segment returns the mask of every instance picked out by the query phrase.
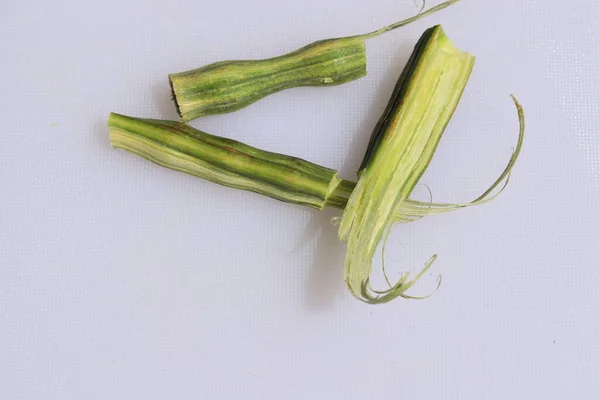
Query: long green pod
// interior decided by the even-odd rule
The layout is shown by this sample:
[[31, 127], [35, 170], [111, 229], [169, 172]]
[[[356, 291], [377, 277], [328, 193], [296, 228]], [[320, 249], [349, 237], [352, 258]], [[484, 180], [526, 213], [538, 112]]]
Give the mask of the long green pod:
[[373, 258], [377, 249], [397, 217], [398, 213], [431, 161], [443, 133], [454, 112], [469, 78], [475, 61], [473, 56], [456, 48], [439, 25], [427, 30], [416, 45], [412, 57], [398, 81], [387, 108], [375, 128], [369, 148], [361, 166], [359, 181], [352, 193], [340, 222], [339, 237], [348, 243], [345, 265], [345, 280], [352, 294], [359, 299], [368, 303], [385, 303], [399, 296], [408, 297], [405, 293], [430, 266], [437, 256], [432, 257], [421, 272], [410, 281], [406, 274], [395, 284], [384, 290], [373, 290], [370, 283]]
[[232, 112], [243, 108], [273, 93], [290, 88], [305, 86], [334, 86], [355, 80], [366, 75], [366, 59], [365, 40], [408, 24], [460, 1], [450, 0], [406, 20], [398, 22], [367, 34], [318, 41], [282, 56], [260, 60], [239, 60], [218, 62], [196, 69], [184, 72], [170, 74], [169, 79], [173, 98], [182, 121], [186, 122], [202, 116]]
[[295, 157], [264, 151], [233, 140], [208, 134], [180, 122], [134, 118], [111, 113], [108, 122], [111, 144], [115, 147], [127, 150], [162, 166], [190, 174], [226, 186], [251, 191], [283, 201], [319, 209], [323, 208], [331, 194], [341, 181], [337, 176], [337, 172]]

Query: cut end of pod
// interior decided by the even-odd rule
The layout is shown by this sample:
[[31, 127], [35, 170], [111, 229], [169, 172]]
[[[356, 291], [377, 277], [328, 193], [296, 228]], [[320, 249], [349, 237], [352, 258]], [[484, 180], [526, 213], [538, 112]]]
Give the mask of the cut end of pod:
[[171, 75], [168, 76], [168, 77], [171, 93], [171, 99], [175, 105], [176, 111], [179, 117], [183, 120], [183, 118], [179, 104], [177, 100], [177, 96]]

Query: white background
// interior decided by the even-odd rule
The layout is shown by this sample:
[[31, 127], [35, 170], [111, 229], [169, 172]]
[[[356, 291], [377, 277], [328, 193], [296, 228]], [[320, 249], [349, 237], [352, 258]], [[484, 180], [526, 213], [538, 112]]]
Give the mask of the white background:
[[398, 300], [382, 306], [368, 306], [354, 299], [344, 287], [342, 275], [344, 250], [330, 221], [339, 211], [315, 211], [216, 185], [157, 166], [128, 153], [110, 148], [106, 123], [110, 111], [133, 116], [176, 119], [166, 75], [224, 59], [265, 58], [291, 51], [314, 40], [363, 33], [416, 13], [412, 0], [365, 0], [49, 1], [7, 1], [0, 15], [0, 399], [322, 399], [597, 399], [600, 395], [600, 257], [599, 253], [600, 119], [600, 3], [592, 0], [464, 1], [424, 21], [368, 41], [368, 77], [334, 88], [300, 88], [279, 93], [236, 113], [194, 120], [192, 126], [269, 150], [290, 154], [341, 170], [343, 176], [352, 180], [369, 136], [418, 37], [427, 27], [440, 22], [457, 46], [476, 55], [478, 61], [462, 101], [424, 178], [437, 201], [469, 201], [491, 183], [503, 168], [517, 139], [517, 118], [508, 94], [515, 93], [525, 108], [528, 126], [525, 146], [508, 188], [496, 202], [394, 228], [388, 247], [388, 268], [395, 271], [416, 270], [435, 252], [441, 257], [412, 294], [426, 294], [434, 288], [436, 274], [444, 275], [439, 293], [425, 301]]

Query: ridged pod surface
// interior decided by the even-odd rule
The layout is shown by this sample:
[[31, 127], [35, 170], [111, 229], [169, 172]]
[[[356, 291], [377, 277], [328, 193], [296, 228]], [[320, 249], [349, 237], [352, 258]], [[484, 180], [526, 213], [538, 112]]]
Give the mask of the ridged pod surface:
[[169, 79], [173, 98], [182, 121], [186, 122], [199, 117], [237, 111], [271, 94], [287, 89], [304, 86], [335, 86], [358, 79], [367, 75], [366, 40], [392, 30], [406, 25], [454, 4], [460, 0], [450, 0], [420, 13], [416, 16], [393, 24], [367, 34], [317, 41], [290, 53], [269, 59], [221, 61], [188, 71], [170, 74]]
[[286, 202], [322, 209], [331, 193], [340, 183], [337, 172], [298, 158], [261, 150], [233, 140], [208, 134], [180, 122], [137, 118], [111, 113], [108, 122], [111, 144], [115, 147], [127, 150], [162, 166], [199, 177], [221, 185], [251, 191]]

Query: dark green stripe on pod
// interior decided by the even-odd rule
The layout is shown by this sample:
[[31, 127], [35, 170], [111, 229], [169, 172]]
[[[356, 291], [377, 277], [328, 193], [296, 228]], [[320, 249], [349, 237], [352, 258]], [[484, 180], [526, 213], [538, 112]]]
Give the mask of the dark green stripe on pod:
[[283, 201], [321, 209], [326, 205], [328, 198], [340, 182], [337, 172], [295, 157], [264, 151], [233, 140], [204, 133], [180, 122], [134, 118], [112, 113], [108, 122], [111, 144], [117, 148], [122, 148], [162, 166], [196, 176], [226, 186], [251, 191]]
[[241, 61], [223, 61], [185, 72], [170, 74], [169, 78], [173, 96], [180, 116], [183, 122], [207, 115], [232, 112], [245, 107], [273, 93], [286, 89], [303, 86], [333, 86], [355, 80], [366, 75], [366, 61], [365, 40], [361, 37], [348, 37], [317, 41], [293, 52], [270, 59]]
[[408, 87], [408, 83], [418, 71], [419, 62], [422, 54], [425, 50], [431, 38], [436, 30], [436, 26], [426, 30], [420, 38], [415, 47], [395, 86], [394, 90], [382, 115], [378, 121], [372, 133], [364, 156], [358, 171], [359, 176], [369, 163], [380, 145], [384, 135], [387, 132], [388, 126], [398, 108], [402, 105], [403, 100]]

